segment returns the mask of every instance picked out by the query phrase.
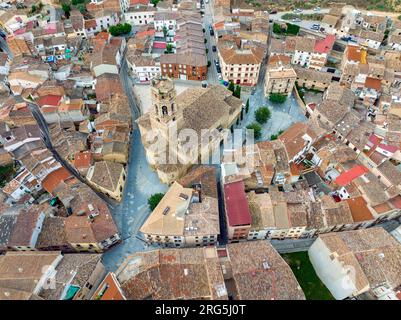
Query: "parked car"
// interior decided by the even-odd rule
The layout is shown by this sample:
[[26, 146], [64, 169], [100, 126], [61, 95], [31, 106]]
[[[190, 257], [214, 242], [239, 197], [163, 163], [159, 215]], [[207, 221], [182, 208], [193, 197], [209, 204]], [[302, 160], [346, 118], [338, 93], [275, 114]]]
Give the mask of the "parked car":
[[278, 11], [274, 9], [270, 11], [270, 14], [277, 14], [278, 12]]
[[299, 22], [303, 21], [299, 18], [296, 18], [292, 19], [292, 22]]
[[208, 84], [207, 81], [202, 81], [202, 87], [205, 88], [206, 88]]
[[219, 65], [216, 65], [216, 67], [217, 73], [221, 74], [221, 69]]
[[223, 79], [221, 74], [218, 74], [218, 80], [221, 81]]
[[214, 36], [214, 32], [213, 29], [210, 29], [210, 36]]
[[318, 24], [313, 24], [311, 28], [311, 29], [319, 31], [320, 27], [320, 25]]
[[320, 7], [316, 7], [312, 10], [316, 11], [320, 11], [321, 10]]
[[213, 44], [212, 49], [212, 51], [215, 52], [217, 51], [216, 45], [215, 47]]
[[216, 66], [219, 66], [219, 61], [216, 59], [214, 59], [214, 62]]

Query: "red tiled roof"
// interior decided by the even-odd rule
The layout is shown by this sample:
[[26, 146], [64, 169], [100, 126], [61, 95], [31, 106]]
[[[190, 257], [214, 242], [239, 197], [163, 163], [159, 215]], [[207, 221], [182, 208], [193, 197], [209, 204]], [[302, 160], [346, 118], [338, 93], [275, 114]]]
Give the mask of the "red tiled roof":
[[229, 227], [230, 226], [247, 225], [251, 225], [251, 217], [247, 199], [245, 192], [245, 186], [243, 181], [237, 181], [224, 185], [224, 193], [225, 205]]
[[355, 179], [361, 176], [365, 173], [369, 171], [365, 166], [361, 165], [357, 165], [351, 169], [342, 173], [336, 178], [335, 183], [341, 186], [345, 186], [351, 182]]
[[330, 52], [332, 48], [336, 38], [335, 39], [335, 35], [329, 35], [324, 39], [316, 41], [314, 51], [322, 54], [325, 53], [327, 53], [326, 54]]
[[37, 102], [40, 107], [44, 106], [45, 105], [54, 106], [58, 106], [59, 105], [62, 98], [62, 96], [58, 95], [48, 95], [41, 97]]
[[400, 209], [401, 209], [401, 196], [399, 195], [395, 197], [389, 200], [389, 201], [395, 208]]
[[371, 89], [375, 89], [376, 91], [380, 91], [381, 89], [381, 80], [379, 79], [368, 77], [367, 77], [365, 81], [365, 87]]
[[89, 168], [91, 164], [92, 160], [92, 153], [88, 152], [78, 152], [75, 154], [74, 161], [74, 166], [79, 169], [80, 168]]
[[106, 277], [99, 286], [92, 298], [94, 300], [125, 300], [125, 299], [124, 295], [123, 295], [118, 282], [114, 274], [112, 273], [108, 273]]
[[378, 147], [391, 153], [395, 153], [398, 149], [398, 147], [394, 146], [381, 143]]
[[348, 203], [354, 222], [358, 222], [371, 220], [374, 219], [374, 218], [370, 210], [368, 209], [366, 201], [364, 200], [362, 196], [357, 197], [349, 199], [346, 199], [347, 204]]
[[42, 182], [42, 187], [51, 194], [57, 186], [62, 182], [72, 176], [70, 172], [66, 169], [63, 166], [47, 175], [45, 179]]
[[165, 49], [166, 47], [166, 43], [164, 42], [154, 42], [154, 48], [159, 49]]
[[149, 29], [151, 30], [146, 30], [137, 32], [135, 36], [137, 38], [141, 38], [147, 36], [153, 36], [155, 34], [155, 30], [153, 29]]
[[144, 5], [148, 5], [150, 1], [151, 0], [130, 0], [130, 5], [133, 6], [140, 4]]

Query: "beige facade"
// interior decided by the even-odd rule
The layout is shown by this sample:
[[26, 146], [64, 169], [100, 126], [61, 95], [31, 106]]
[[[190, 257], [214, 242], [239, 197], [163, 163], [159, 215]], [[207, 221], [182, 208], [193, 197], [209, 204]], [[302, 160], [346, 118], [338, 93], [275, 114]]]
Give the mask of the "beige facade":
[[264, 89], [265, 97], [272, 93], [283, 94], [287, 95], [291, 94], [295, 81], [297, 76], [293, 68], [284, 66], [280, 66], [275, 68], [270, 69], [270, 67], [266, 72]]
[[122, 164], [113, 162], [104, 161], [100, 161], [95, 163], [95, 165], [89, 168], [86, 178], [87, 178], [88, 182], [101, 192], [112, 198], [116, 199], [117, 201], [121, 201], [126, 178], [126, 173], [124, 168]]
[[219, 221], [218, 200], [214, 198], [202, 194], [201, 185], [198, 190], [191, 188], [186, 188], [175, 181], [146, 221], [140, 230], [150, 244], [157, 244], [168, 247], [201, 246], [214, 245], [217, 241], [217, 237], [219, 233]]

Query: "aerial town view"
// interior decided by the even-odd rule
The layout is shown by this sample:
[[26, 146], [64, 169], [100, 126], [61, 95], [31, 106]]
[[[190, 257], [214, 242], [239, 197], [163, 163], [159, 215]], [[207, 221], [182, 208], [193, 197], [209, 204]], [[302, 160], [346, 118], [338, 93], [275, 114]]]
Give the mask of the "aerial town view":
[[[270, 305], [275, 300], [401, 300], [401, 2], [394, 0], [333, 0], [0, 0], [0, 300], [217, 300], [235, 315], [234, 300], [261, 300]], [[166, 304], [155, 314], [170, 314]], [[190, 311], [183, 308], [183, 318]]]

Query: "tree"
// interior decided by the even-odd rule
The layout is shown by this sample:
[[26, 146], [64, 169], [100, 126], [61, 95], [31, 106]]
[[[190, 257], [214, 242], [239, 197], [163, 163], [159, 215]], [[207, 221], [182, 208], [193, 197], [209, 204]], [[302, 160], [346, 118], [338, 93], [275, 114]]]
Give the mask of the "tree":
[[254, 137], [255, 139], [259, 139], [260, 138], [262, 133], [262, 129], [260, 125], [258, 123], [254, 122], [252, 123], [246, 127], [249, 130], [253, 130]]
[[151, 2], [154, 6], [155, 8], [160, 0], [151, 0]]
[[208, 50], [209, 51], [207, 47], [205, 51], [206, 51], [206, 54], [208, 54]]
[[37, 8], [35, 4], [34, 3], [31, 7], [31, 13], [35, 13], [37, 9]]
[[168, 30], [166, 26], [163, 26], [163, 33], [165, 37], [167, 36], [168, 32]]
[[233, 82], [234, 81], [230, 81], [229, 83], [228, 90], [230, 90], [233, 94], [235, 90], [235, 86]]
[[238, 85], [237, 85], [233, 93], [233, 97], [234, 96], [238, 98], [240, 98], [241, 92], [241, 87]]
[[111, 26], [109, 29], [110, 34], [114, 36], [117, 36], [131, 32], [132, 27], [131, 26], [129, 23], [126, 23], [122, 24], [118, 24], [114, 26]]
[[207, 67], [210, 67], [211, 65], [211, 61], [208, 61], [207, 63]]
[[153, 211], [159, 203], [164, 196], [166, 194], [162, 193], [158, 193], [151, 195], [148, 200], [148, 205], [150, 210]]
[[246, 102], [246, 107], [245, 110], [247, 114], [249, 111], [249, 97]]
[[271, 93], [269, 97], [269, 100], [274, 103], [284, 103], [286, 100], [287, 99], [287, 95], [284, 95], [276, 93]]
[[173, 51], [173, 45], [169, 43], [166, 45], [166, 49], [165, 53], [172, 53]]
[[64, 11], [66, 18], [69, 18], [70, 16], [71, 7], [70, 6], [68, 3], [63, 3], [62, 6], [62, 10]]
[[205, 37], [204, 41], [205, 45], [207, 43], [207, 39]]
[[255, 118], [258, 123], [263, 124], [267, 122], [270, 118], [271, 117], [271, 113], [269, 109], [266, 107], [260, 107], [259, 109], [255, 111]]

